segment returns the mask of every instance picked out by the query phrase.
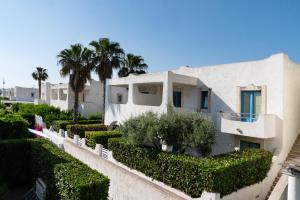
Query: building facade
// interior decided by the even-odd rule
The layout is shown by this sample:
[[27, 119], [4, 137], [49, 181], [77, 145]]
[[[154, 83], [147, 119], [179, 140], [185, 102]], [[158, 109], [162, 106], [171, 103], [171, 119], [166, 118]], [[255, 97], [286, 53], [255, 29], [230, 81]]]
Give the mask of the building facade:
[[4, 96], [8, 98], [11, 101], [22, 102], [26, 102], [33, 103], [36, 97], [37, 99], [39, 94], [39, 93], [37, 88], [28, 88], [16, 86], [17, 87], [6, 89], [5, 88]]
[[277, 157], [279, 162], [284, 161], [300, 131], [300, 65], [293, 62], [285, 54], [277, 54], [262, 60], [195, 68], [184, 66], [172, 71], [139, 75], [133, 75], [123, 78], [118, 78], [107, 81], [105, 124], [109, 124], [114, 121], [122, 123], [132, 116], [136, 116], [147, 111], [162, 113], [167, 111], [168, 104], [172, 104], [177, 112], [199, 112], [211, 119], [217, 128], [216, 142], [213, 148], [213, 155], [231, 151], [236, 147], [242, 148], [249, 147], [263, 148], [272, 151]]
[[[54, 106], [59, 108], [63, 110], [72, 110], [74, 106], [74, 93], [71, 89], [68, 83], [54, 84], [48, 82], [42, 83], [41, 94], [41, 99], [36, 101], [37, 104], [46, 104]], [[92, 80], [85, 85], [84, 91], [79, 94], [79, 111], [82, 115], [86, 117], [91, 114], [99, 113], [103, 111], [102, 106], [103, 108], [103, 86], [101, 82]]]

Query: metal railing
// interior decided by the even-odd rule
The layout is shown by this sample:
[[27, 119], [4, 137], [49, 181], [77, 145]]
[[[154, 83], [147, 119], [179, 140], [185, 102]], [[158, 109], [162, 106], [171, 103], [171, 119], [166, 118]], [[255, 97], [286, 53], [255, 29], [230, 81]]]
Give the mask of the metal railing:
[[229, 113], [221, 112], [221, 116], [226, 119], [236, 121], [252, 122], [256, 122], [258, 117], [258, 115], [257, 114], [245, 113]]

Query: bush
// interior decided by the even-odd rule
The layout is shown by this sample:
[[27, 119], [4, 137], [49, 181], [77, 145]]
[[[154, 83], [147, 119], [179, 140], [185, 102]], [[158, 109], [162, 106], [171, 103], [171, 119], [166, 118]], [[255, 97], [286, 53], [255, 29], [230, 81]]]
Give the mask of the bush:
[[10, 113], [6, 111], [1, 111], [0, 114], [0, 140], [3, 139], [11, 139], [27, 137], [28, 129], [27, 131], [29, 123], [19, 115], [17, 114]]
[[111, 138], [121, 137], [122, 135], [118, 130], [114, 130], [112, 131], [87, 131], [85, 132], [85, 136], [87, 139], [87, 145], [90, 147], [95, 148], [96, 143], [98, 144], [102, 144], [106, 149], [108, 145], [108, 139]]
[[54, 171], [56, 182], [57, 180], [56, 186], [57, 185], [59, 191], [59, 195], [61, 200], [67, 200], [71, 199], [78, 200], [92, 200], [97, 199], [102, 200], [106, 200], [108, 195], [109, 181], [108, 179], [100, 174], [84, 165], [72, 162], [65, 164], [60, 164], [56, 166]]
[[67, 129], [67, 125], [78, 124], [94, 124], [98, 123], [99, 125], [100, 121], [98, 120], [81, 120], [76, 122], [76, 123], [71, 120], [55, 120], [57, 121], [53, 121], [51, 125], [52, 125], [53, 129], [57, 132], [60, 130], [58, 129], [62, 129], [66, 131]]
[[114, 138], [109, 140], [108, 145], [109, 149], [113, 151], [113, 155], [116, 160], [123, 163], [129, 167], [136, 169], [153, 178], [163, 182], [186, 193], [195, 198], [200, 197], [203, 190], [210, 192], [218, 192], [223, 196], [231, 193], [239, 189], [262, 181], [266, 176], [270, 168], [272, 160], [272, 154], [268, 151], [256, 149], [249, 149], [213, 157], [199, 158], [168, 153], [149, 148], [142, 148], [132, 145], [122, 139]]
[[26, 121], [27, 119], [27, 121], [29, 124], [29, 128], [34, 129], [35, 123], [35, 114], [29, 113], [24, 113], [20, 115], [23, 117]]
[[120, 127], [121, 134], [122, 133], [127, 141], [131, 144], [139, 146], [147, 146], [154, 147], [157, 149], [161, 149], [161, 141], [168, 145], [172, 145], [177, 152], [183, 154], [187, 148], [193, 148], [203, 155], [208, 155], [211, 151], [211, 147], [213, 144], [216, 131], [212, 122], [198, 113], [190, 113], [172, 112], [160, 115], [149, 112], [139, 116], [131, 118]]
[[98, 120], [102, 122], [102, 113], [97, 113], [95, 114], [89, 114], [88, 117], [89, 120]]
[[[34, 178], [41, 177], [47, 186], [47, 190], [46, 199], [52, 200], [61, 199], [91, 199], [89, 200], [98, 199], [107, 199], [109, 182], [108, 178], [91, 169], [76, 159], [61, 150], [48, 141], [43, 139], [36, 139], [30, 140], [32, 148], [32, 162]], [[75, 197], [77, 194], [81, 195]]]
[[26, 141], [22, 140], [5, 140], [0, 142], [0, 183], [3, 182], [7, 184], [7, 186], [12, 187], [18, 186], [25, 185], [32, 182], [31, 164], [30, 159], [31, 161], [31, 152], [30, 143]]
[[107, 126], [103, 124], [76, 124], [72, 125], [67, 125], [67, 132], [69, 137], [73, 138], [74, 135], [79, 135], [81, 139], [85, 137], [85, 131], [103, 131], [107, 130]]

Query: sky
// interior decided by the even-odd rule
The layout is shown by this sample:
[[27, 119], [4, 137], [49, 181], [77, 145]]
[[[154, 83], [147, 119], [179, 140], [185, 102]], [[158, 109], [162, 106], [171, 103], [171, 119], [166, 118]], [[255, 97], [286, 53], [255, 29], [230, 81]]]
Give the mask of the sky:
[[38, 65], [48, 70], [49, 81], [53, 83], [67, 82], [67, 79], [61, 78], [59, 73], [60, 67], [57, 63], [57, 53], [73, 44], [78, 43], [88, 46], [90, 41], [105, 37], [118, 42], [126, 52], [141, 55], [149, 66], [149, 72], [172, 70], [182, 65], [187, 65], [194, 67], [262, 59], [280, 52], [286, 53], [294, 61], [300, 63], [300, 1], [293, 0], [179, 0], [84, 0], [0, 0], [0, 69], [1, 89], [3, 77], [6, 83], [5, 87], [21, 86], [32, 87], [37, 87], [37, 83], [32, 79], [31, 74]]

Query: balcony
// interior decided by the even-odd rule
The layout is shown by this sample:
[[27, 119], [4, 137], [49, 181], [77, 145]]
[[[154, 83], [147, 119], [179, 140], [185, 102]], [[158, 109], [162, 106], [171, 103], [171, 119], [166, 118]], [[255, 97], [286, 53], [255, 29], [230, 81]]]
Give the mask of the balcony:
[[276, 137], [277, 132], [280, 131], [280, 127], [281, 121], [276, 115], [270, 114], [262, 114], [257, 117], [258, 116], [252, 116], [247, 114], [237, 113], [221, 113], [221, 132], [237, 135], [244, 136], [253, 137], [263, 139], [273, 138]]

